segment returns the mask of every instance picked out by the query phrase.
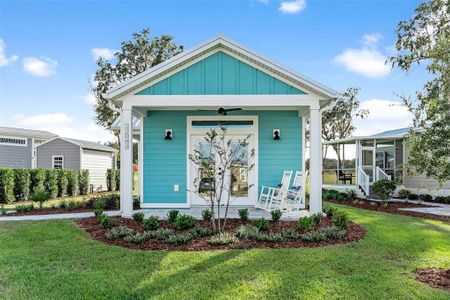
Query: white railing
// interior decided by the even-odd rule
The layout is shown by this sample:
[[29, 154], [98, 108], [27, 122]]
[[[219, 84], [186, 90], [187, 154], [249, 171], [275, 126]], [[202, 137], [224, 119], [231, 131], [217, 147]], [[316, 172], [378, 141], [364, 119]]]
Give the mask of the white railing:
[[374, 181], [383, 180], [381, 179], [386, 179], [391, 180], [391, 175], [386, 174], [381, 168], [377, 166], [376, 169], [376, 178], [375, 176], [376, 180]]
[[370, 190], [370, 179], [369, 175], [366, 174], [362, 168], [363, 167], [359, 167], [358, 170], [358, 184], [363, 190], [366, 195], [368, 195]]

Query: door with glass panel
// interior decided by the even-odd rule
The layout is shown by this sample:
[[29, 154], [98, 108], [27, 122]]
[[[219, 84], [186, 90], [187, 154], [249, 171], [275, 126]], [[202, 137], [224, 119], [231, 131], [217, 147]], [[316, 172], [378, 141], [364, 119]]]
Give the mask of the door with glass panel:
[[374, 177], [374, 147], [368, 146], [362, 146], [360, 149], [360, 166], [365, 173], [369, 176], [370, 183], [373, 183]]
[[[202, 130], [191, 130], [195, 133], [190, 134], [190, 154], [198, 156], [200, 153], [205, 163], [198, 165], [189, 160], [189, 194], [191, 205], [205, 205], [205, 198], [214, 195], [220, 185], [224, 185], [222, 197], [222, 203], [226, 203], [226, 199], [230, 196], [230, 205], [253, 205], [255, 201], [255, 181], [254, 166], [256, 162], [252, 152], [255, 147], [255, 136], [250, 131], [243, 128], [239, 128], [229, 127], [224, 141], [231, 141], [227, 147], [229, 157], [231, 157], [231, 166], [229, 170], [221, 170], [220, 157], [213, 147], [205, 139], [206, 133], [210, 128]], [[241, 142], [246, 138], [248, 144], [242, 145]], [[219, 134], [221, 133], [220, 129], [216, 129]], [[221, 176], [223, 171], [225, 176]]]

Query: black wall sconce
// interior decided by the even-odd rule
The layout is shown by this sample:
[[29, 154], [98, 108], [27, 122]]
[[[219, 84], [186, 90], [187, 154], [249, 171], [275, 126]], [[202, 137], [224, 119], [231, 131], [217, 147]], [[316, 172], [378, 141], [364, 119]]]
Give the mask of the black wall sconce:
[[165, 131], [165, 135], [164, 139], [167, 140], [172, 140], [172, 138], [173, 134], [172, 129], [166, 129]]
[[281, 134], [280, 129], [273, 129], [273, 140], [280, 140], [281, 138]]

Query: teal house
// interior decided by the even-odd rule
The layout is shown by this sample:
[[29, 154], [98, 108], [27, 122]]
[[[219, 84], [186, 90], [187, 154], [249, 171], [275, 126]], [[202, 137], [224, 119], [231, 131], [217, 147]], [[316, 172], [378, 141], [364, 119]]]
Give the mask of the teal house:
[[132, 158], [133, 136], [139, 140], [139, 180], [141, 208], [186, 208], [196, 205], [205, 205], [199, 190], [204, 186], [210, 185], [214, 178], [208, 178], [187, 158], [197, 149], [208, 150], [204, 142], [205, 134], [213, 128], [227, 127], [227, 138], [233, 141], [249, 137], [246, 153], [254, 152], [254, 156], [245, 156], [230, 172], [230, 191], [234, 205], [252, 206], [256, 204], [261, 186], [275, 186], [279, 184], [284, 171], [289, 170], [305, 171], [305, 122], [309, 118], [311, 136], [309, 144], [310, 169], [309, 174], [310, 212], [321, 211], [322, 160], [321, 123], [321, 112], [331, 107], [339, 94], [333, 90], [262, 57], [229, 39], [219, 36], [191, 50], [178, 55], [142, 73], [111, 89], [104, 96], [121, 112], [121, 209], [124, 216], [132, 216]]

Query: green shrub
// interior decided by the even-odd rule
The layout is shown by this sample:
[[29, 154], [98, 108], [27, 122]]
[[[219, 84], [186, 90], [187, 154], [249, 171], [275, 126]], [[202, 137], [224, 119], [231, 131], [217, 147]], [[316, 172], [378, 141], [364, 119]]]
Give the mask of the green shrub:
[[339, 239], [343, 238], [346, 234], [348, 232], [344, 229], [339, 227], [333, 226], [332, 227], [328, 227], [320, 228], [319, 231], [326, 239]]
[[100, 218], [105, 215], [103, 209], [96, 209], [95, 211], [94, 209], [94, 214], [97, 219], [101, 219]]
[[299, 229], [303, 230], [304, 231], [312, 230], [314, 228], [315, 224], [314, 220], [312, 217], [308, 216], [303, 216], [305, 217], [300, 217], [298, 220], [298, 225]]
[[261, 217], [261, 218], [256, 219], [252, 221], [252, 226], [256, 227], [257, 229], [261, 231], [262, 230], [267, 230], [268, 228], [268, 222], [265, 218]]
[[196, 219], [194, 217], [187, 215], [178, 215], [175, 222], [176, 229], [179, 230], [188, 229], [194, 227], [196, 223]]
[[204, 221], [211, 221], [213, 216], [213, 214], [211, 210], [210, 209], [206, 209], [204, 210], [203, 210], [201, 214], [202, 214], [202, 217]]
[[68, 170], [64, 169], [59, 169], [58, 171], [57, 169], [58, 185], [58, 196], [61, 197], [67, 195], [68, 189]]
[[88, 205], [93, 207], [95, 209], [102, 209], [102, 210], [106, 209], [106, 199], [102, 196], [96, 196], [98, 197], [94, 197], [88, 200]]
[[146, 231], [146, 232], [150, 239], [166, 240], [167, 239], [172, 235], [174, 234], [174, 231], [172, 229], [164, 228], [159, 228], [159, 229], [152, 231]]
[[11, 169], [4, 168], [0, 169], [0, 202], [6, 203], [10, 203], [14, 201], [15, 200], [14, 193], [14, 173], [12, 169]]
[[330, 206], [324, 206], [323, 208], [323, 212], [325, 213], [328, 218], [329, 216], [329, 218], [333, 216], [333, 214], [338, 210], [334, 207]]
[[419, 198], [419, 197], [417, 194], [413, 193], [412, 193], [408, 196], [408, 200], [418, 200]]
[[144, 219], [144, 215], [145, 216], [143, 212], [137, 212], [132, 215], [133, 220], [139, 223], [143, 224]]
[[118, 226], [120, 227], [115, 227], [111, 229], [107, 232], [105, 233], [105, 237], [108, 239], [112, 240], [116, 240], [120, 238], [129, 236], [134, 234], [134, 230], [124, 226]]
[[67, 170], [67, 177], [68, 183], [67, 190], [67, 194], [71, 196], [75, 196], [78, 195], [79, 191], [78, 179], [77, 172], [76, 172], [72, 170]]
[[259, 232], [255, 235], [254, 239], [257, 241], [262, 242], [280, 242], [284, 241], [284, 238], [282, 234], [280, 233], [265, 233]]
[[114, 169], [107, 169], [106, 175], [107, 189], [109, 191], [114, 191], [116, 188], [116, 170]]
[[371, 189], [373, 193], [377, 196], [384, 202], [389, 200], [396, 188], [396, 184], [392, 181], [387, 179], [384, 179], [377, 181], [372, 185]]
[[120, 194], [109, 194], [104, 196], [103, 196], [105, 200], [106, 209], [119, 209], [120, 207]]
[[118, 191], [120, 190], [120, 170], [116, 169], [115, 174], [115, 181], [116, 185], [115, 190]]
[[38, 168], [36, 169], [31, 169], [30, 172], [30, 178], [31, 182], [30, 189], [30, 193], [34, 193], [36, 190], [45, 188], [45, 183], [44, 185], [46, 178], [46, 171], [47, 170]]
[[271, 211], [272, 220], [276, 222], [277, 221], [279, 221], [282, 215], [283, 214], [281, 210], [277, 209], [273, 211]]
[[348, 194], [343, 192], [339, 192], [337, 195], [336, 199], [340, 201], [344, 201], [349, 200], [348, 195]]
[[64, 200], [60, 202], [59, 201], [58, 208], [62, 209], [66, 209], [67, 207], [67, 201]]
[[38, 189], [32, 194], [31, 199], [33, 202], [37, 202], [39, 204], [39, 208], [42, 209], [44, 202], [46, 202], [49, 198], [49, 194], [43, 189]]
[[66, 203], [66, 209], [71, 210], [73, 210], [81, 208], [84, 206], [84, 202], [82, 201], [72, 200], [68, 200]]
[[431, 195], [427, 194], [420, 194], [419, 197], [420, 200], [423, 201], [429, 202], [433, 201], [433, 197]]
[[34, 209], [34, 205], [32, 204], [28, 204], [30, 205], [16, 205], [15, 208], [16, 211], [21, 213], [22, 212], [28, 212], [33, 210]]
[[194, 238], [192, 234], [188, 232], [180, 234], [174, 234], [168, 237], [165, 242], [172, 245], [178, 245], [185, 244], [189, 242]]
[[350, 200], [351, 201], [356, 199], [357, 197], [357, 192], [354, 190], [348, 190], [346, 194], [347, 194], [347, 200]]
[[100, 225], [104, 228], [106, 229], [110, 229], [114, 227], [116, 223], [116, 219], [112, 217], [106, 216], [108, 215], [103, 215], [100, 219]]
[[81, 195], [85, 195], [88, 194], [89, 190], [89, 170], [79, 170], [78, 175], [79, 188], [79, 192]]
[[133, 196], [133, 206], [136, 210], [136, 208], [140, 208], [140, 196]]
[[398, 193], [399, 198], [404, 199], [408, 198], [411, 194], [411, 191], [405, 189], [401, 189]]
[[5, 205], [1, 205], [0, 208], [0, 215], [6, 215], [7, 211], [4, 206]]
[[30, 173], [29, 169], [14, 169], [14, 191], [15, 199], [18, 201], [25, 201], [29, 199], [30, 191]]
[[236, 230], [236, 235], [241, 238], [245, 239], [249, 239], [254, 238], [254, 237], [259, 231], [257, 227], [251, 226], [241, 225], [237, 231]]
[[337, 227], [343, 229], [347, 229], [349, 221], [348, 216], [345, 212], [340, 211], [336, 211], [338, 212], [335, 212], [332, 218], [332, 224]]
[[238, 212], [239, 216], [242, 221], [247, 221], [249, 218], [249, 212], [248, 208], [242, 208], [244, 209], [239, 209]]
[[315, 225], [319, 224], [322, 218], [323, 218], [323, 214], [319, 212], [319, 213], [312, 214], [311, 217], [313, 220], [314, 225]]
[[171, 223], [175, 223], [176, 220], [179, 214], [179, 211], [177, 210], [170, 210], [167, 215], [167, 220]]
[[151, 232], [147, 231], [148, 232], [141, 233], [137, 233], [129, 235], [124, 237], [124, 241], [125, 241], [138, 244], [141, 243], [145, 242], [151, 239], [152, 237], [152, 236]]
[[304, 233], [299, 235], [299, 238], [304, 241], [311, 242], [318, 242], [322, 241], [326, 239], [326, 236], [320, 231], [309, 231], [311, 232]]
[[282, 229], [280, 233], [282, 236], [284, 240], [295, 240], [299, 239], [300, 234], [299, 233], [292, 229]]
[[214, 245], [223, 245], [232, 244], [238, 241], [238, 239], [233, 235], [229, 233], [225, 232], [224, 233], [220, 233], [215, 235], [209, 240], [208, 241], [209, 244]]
[[143, 228], [146, 230], [155, 230], [159, 228], [159, 224], [158, 217], [156, 216], [151, 216], [147, 218], [143, 221]]
[[203, 227], [196, 227], [188, 231], [195, 237], [202, 237], [209, 236], [216, 233], [217, 232], [212, 229]]
[[324, 194], [323, 198], [327, 200], [336, 199], [338, 198], [339, 192], [340, 191], [334, 190], [329, 190]]
[[435, 196], [434, 202], [446, 204], [450, 204], [450, 196], [444, 197], [446, 196], [437, 196], [436, 198]]
[[47, 169], [45, 173], [45, 188], [49, 198], [53, 198], [57, 197], [58, 193], [58, 174], [56, 169]]

